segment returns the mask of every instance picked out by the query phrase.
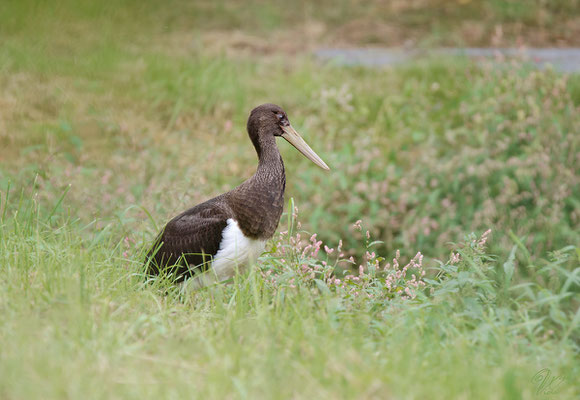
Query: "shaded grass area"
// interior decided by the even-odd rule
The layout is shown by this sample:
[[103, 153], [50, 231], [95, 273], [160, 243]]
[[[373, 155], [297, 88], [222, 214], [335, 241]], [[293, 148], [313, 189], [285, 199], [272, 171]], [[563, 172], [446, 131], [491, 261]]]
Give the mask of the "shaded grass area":
[[[179, 32], [194, 32], [199, 35], [215, 32], [242, 33], [242, 44], [236, 39], [227, 42], [260, 51], [274, 52], [290, 48], [295, 49], [318, 43], [349, 45], [380, 45], [399, 46], [405, 44], [459, 46], [511, 46], [523, 44], [539, 47], [578, 45], [578, 23], [580, 16], [580, 4], [578, 0], [494, 0], [480, 1], [466, 0], [358, 1], [348, 0], [311, 2], [303, 0], [293, 2], [291, 7], [282, 0], [268, 1], [259, 0], [241, 1], [195, 1], [171, 0], [166, 2], [125, 0], [116, 3], [114, 7], [102, 2], [61, 0], [49, 2], [30, 0], [16, 1], [10, 0], [0, 5], [1, 33], [21, 37], [23, 30], [37, 40], [39, 45], [65, 50], [68, 42], [52, 41], [51, 37], [65, 35], [77, 38], [81, 36], [90, 40], [126, 40], [147, 43], [149, 38]], [[99, 28], [91, 32], [87, 32], [76, 21], [86, 21]]]

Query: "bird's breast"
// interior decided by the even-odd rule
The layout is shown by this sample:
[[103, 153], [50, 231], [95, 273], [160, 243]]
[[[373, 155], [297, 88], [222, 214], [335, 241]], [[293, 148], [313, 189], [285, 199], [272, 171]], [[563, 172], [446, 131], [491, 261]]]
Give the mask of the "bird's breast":
[[276, 179], [272, 179], [263, 181], [255, 180], [251, 180], [234, 191], [228, 200], [236, 221], [246, 237], [257, 239], [266, 240], [273, 236], [277, 227], [283, 210], [284, 196], [284, 175]]

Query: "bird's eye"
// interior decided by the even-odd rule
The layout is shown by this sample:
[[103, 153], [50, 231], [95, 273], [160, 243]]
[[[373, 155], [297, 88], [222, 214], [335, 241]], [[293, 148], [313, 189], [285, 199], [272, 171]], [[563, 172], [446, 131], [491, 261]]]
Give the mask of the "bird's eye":
[[284, 115], [280, 113], [278, 114], [277, 115], [278, 119], [281, 120], [284, 118]]

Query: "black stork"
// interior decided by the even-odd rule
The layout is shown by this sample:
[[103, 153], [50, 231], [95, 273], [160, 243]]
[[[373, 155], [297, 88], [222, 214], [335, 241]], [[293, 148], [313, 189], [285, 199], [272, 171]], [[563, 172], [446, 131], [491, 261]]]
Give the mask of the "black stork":
[[254, 175], [232, 190], [186, 210], [168, 222], [157, 238], [147, 257], [146, 263], [148, 275], [158, 275], [162, 270], [170, 273], [177, 282], [185, 282], [189, 288], [199, 288], [215, 282], [229, 279], [263, 252], [266, 241], [273, 236], [278, 225], [283, 210], [285, 183], [285, 173], [283, 161], [276, 143], [276, 137], [282, 137], [318, 166], [326, 170], [330, 169], [325, 163], [307, 144], [291, 125], [286, 114], [282, 108], [274, 104], [262, 104], [251, 111], [247, 124], [247, 131], [257, 153], [259, 161], [257, 169]]

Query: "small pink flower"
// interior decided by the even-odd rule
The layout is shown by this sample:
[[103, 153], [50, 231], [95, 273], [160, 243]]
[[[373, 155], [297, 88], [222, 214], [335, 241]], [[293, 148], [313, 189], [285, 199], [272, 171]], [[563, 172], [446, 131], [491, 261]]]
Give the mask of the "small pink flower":
[[329, 246], [324, 245], [324, 249], [327, 254], [332, 254], [334, 251], [334, 249], [332, 248], [327, 247]]
[[452, 253], [450, 260], [450, 264], [455, 264], [459, 262], [461, 258], [460, 257], [459, 253]]
[[488, 239], [488, 235], [491, 233], [491, 229], [488, 229], [488, 230], [484, 232], [480, 239], [478, 243], [479, 247], [483, 247], [486, 243]]

